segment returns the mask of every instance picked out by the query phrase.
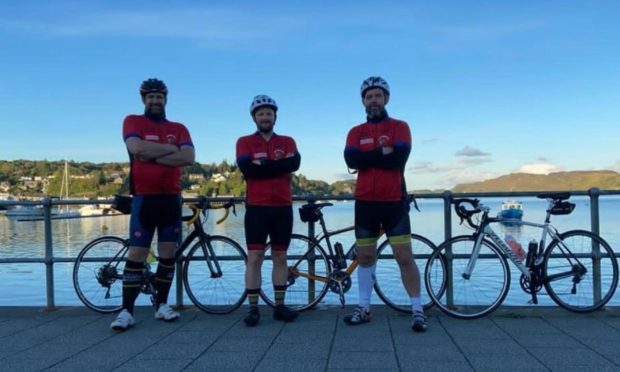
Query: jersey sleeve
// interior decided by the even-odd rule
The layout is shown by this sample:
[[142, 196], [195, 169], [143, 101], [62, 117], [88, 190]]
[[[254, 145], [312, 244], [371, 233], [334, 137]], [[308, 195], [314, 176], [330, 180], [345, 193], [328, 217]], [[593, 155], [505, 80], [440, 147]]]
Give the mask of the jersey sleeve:
[[123, 126], [123, 142], [130, 138], [134, 138], [143, 139], [141, 131], [139, 129], [139, 124], [134, 115], [129, 115], [124, 119]]
[[401, 169], [405, 167], [407, 161], [411, 151], [411, 134], [408, 125], [404, 122], [399, 122], [395, 130], [395, 137], [393, 143], [393, 152], [389, 154], [381, 156], [376, 163], [376, 168], [387, 169]]
[[344, 152], [344, 157], [348, 168], [361, 170], [362, 169], [366, 169], [374, 166], [380, 154], [376, 149], [369, 151], [362, 151], [359, 145], [360, 142], [357, 127], [350, 130], [348, 134]]
[[178, 148], [185, 147], [194, 147], [192, 139], [190, 134], [188, 130], [185, 126], [180, 124], [179, 135]]

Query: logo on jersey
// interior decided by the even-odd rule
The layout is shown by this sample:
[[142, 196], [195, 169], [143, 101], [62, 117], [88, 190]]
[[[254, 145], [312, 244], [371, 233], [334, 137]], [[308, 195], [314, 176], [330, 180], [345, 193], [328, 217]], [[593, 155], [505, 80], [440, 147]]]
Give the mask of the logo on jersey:
[[361, 138], [360, 141], [360, 145], [371, 144], [375, 143], [374, 142], [374, 138]]
[[281, 149], [275, 149], [274, 152], [274, 156], [275, 160], [279, 160], [285, 158], [285, 151]]
[[146, 135], [145, 136], [145, 140], [148, 141], [159, 141], [159, 136], [155, 134], [148, 134]]
[[176, 136], [172, 134], [168, 134], [166, 137], [167, 143], [170, 144], [176, 144]]
[[254, 154], [254, 159], [264, 159], [268, 157], [266, 152], [259, 152]]
[[390, 141], [390, 137], [386, 135], [383, 135], [379, 137], [379, 142], [380, 146], [386, 146], [388, 145]]

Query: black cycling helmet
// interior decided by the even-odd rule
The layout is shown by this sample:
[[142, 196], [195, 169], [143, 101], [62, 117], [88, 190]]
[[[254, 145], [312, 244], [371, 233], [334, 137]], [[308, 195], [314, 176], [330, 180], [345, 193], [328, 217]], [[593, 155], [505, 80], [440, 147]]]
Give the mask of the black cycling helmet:
[[147, 93], [162, 93], [165, 97], [168, 93], [168, 90], [164, 82], [155, 78], [151, 78], [146, 80], [141, 84], [140, 89], [140, 94], [143, 98]]

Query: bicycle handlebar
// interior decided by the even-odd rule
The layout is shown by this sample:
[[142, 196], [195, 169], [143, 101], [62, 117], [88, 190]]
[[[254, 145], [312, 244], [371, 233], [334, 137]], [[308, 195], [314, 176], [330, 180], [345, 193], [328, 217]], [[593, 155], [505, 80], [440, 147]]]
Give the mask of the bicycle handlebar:
[[233, 198], [225, 202], [211, 202], [207, 200], [205, 196], [198, 196], [198, 202], [194, 204], [190, 204], [189, 207], [192, 211], [193, 214], [189, 217], [187, 224], [190, 225], [194, 223], [199, 216], [200, 211], [205, 216], [207, 210], [212, 209], [226, 209], [225, 215], [216, 222], [218, 225], [228, 218], [230, 208], [232, 207], [234, 216], [236, 212], [235, 202]]
[[[472, 216], [482, 211], [481, 206], [479, 199], [461, 198], [463, 199], [453, 199], [452, 202], [454, 204], [454, 208], [457, 215], [460, 219], [460, 224], [462, 224], [465, 220], [469, 226], [476, 229], [480, 226], [472, 221]], [[462, 204], [465, 203], [470, 205], [475, 209], [468, 209]]]

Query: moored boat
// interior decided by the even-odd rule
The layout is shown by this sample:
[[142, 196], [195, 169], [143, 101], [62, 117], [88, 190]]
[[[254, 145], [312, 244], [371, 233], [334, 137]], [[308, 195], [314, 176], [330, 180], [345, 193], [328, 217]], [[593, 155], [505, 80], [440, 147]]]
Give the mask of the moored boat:
[[523, 210], [522, 205], [519, 201], [513, 200], [507, 200], [502, 203], [500, 212], [498, 213], [498, 217], [508, 219], [521, 219], [523, 215]]

